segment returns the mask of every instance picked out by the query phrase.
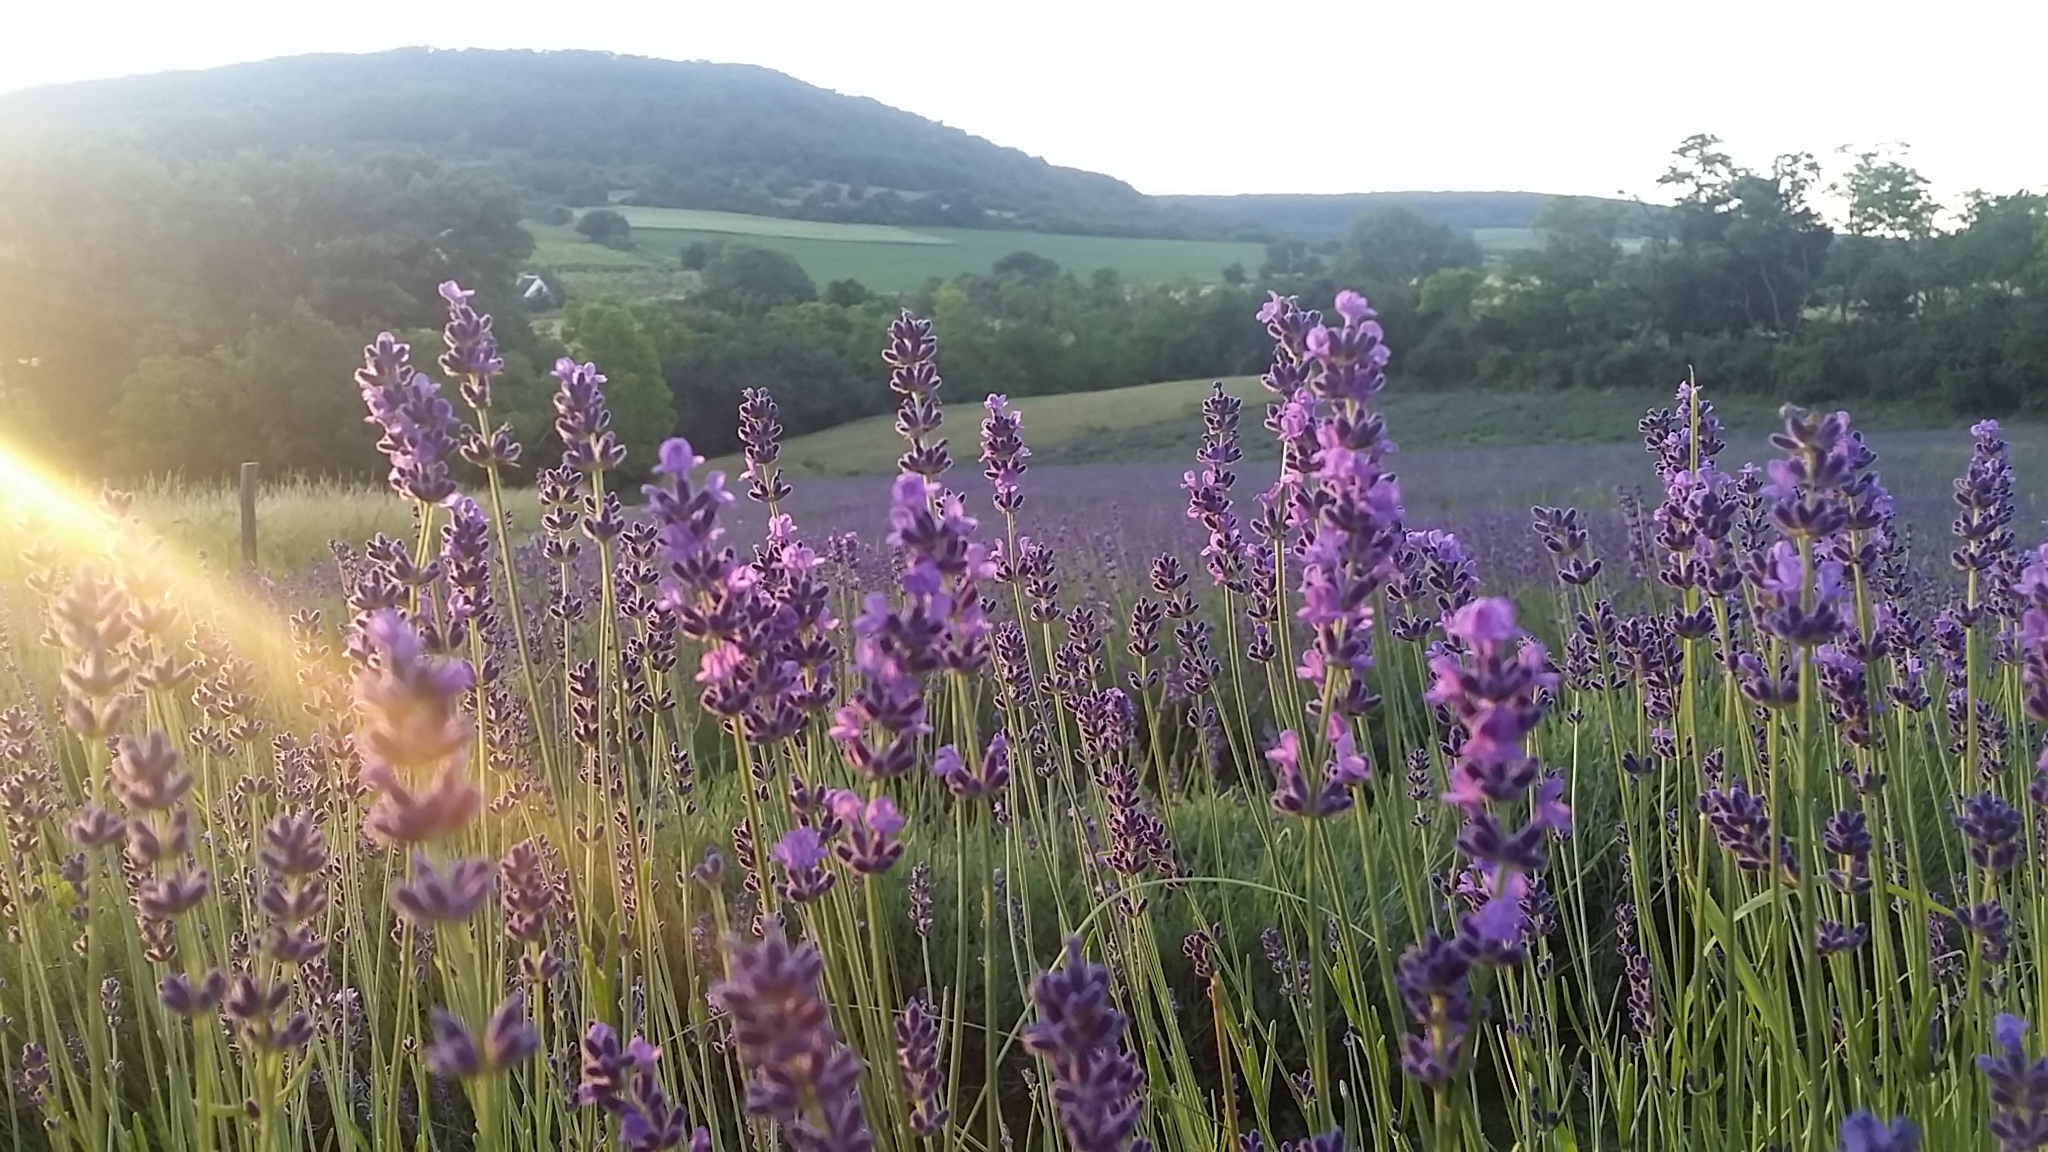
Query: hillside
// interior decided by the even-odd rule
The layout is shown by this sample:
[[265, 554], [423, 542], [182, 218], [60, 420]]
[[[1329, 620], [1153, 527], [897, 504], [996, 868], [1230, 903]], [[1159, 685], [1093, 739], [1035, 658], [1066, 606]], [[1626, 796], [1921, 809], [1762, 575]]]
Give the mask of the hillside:
[[[1539, 209], [1553, 197], [1546, 193], [1515, 191], [1396, 191], [1325, 195], [1305, 194], [1187, 195], [1155, 197], [1159, 202], [1188, 211], [1212, 214], [1242, 226], [1264, 229], [1313, 241], [1339, 238], [1360, 214], [1380, 204], [1398, 204], [1453, 227], [1483, 233], [1525, 232], [1533, 227]], [[1624, 235], [1635, 234], [1635, 215], [1624, 215]], [[1658, 209], [1625, 201], [1613, 201], [1640, 213]]]
[[226, 157], [245, 148], [280, 154], [307, 147], [352, 156], [391, 150], [419, 151], [450, 165], [499, 165], [536, 207], [623, 202], [833, 221], [1135, 236], [1222, 237], [1231, 227], [1198, 209], [1161, 203], [1109, 176], [1061, 167], [872, 100], [833, 93], [764, 68], [595, 53], [409, 49], [364, 55], [309, 55], [217, 68], [37, 88], [0, 96], [0, 147], [49, 140], [128, 143], [172, 161]]

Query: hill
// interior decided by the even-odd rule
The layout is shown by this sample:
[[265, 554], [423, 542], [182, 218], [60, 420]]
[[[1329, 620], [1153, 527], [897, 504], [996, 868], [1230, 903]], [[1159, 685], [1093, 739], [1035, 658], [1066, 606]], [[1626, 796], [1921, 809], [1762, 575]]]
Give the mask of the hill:
[[[1525, 232], [1533, 227], [1538, 213], [1551, 194], [1519, 191], [1395, 191], [1342, 194], [1256, 194], [1211, 196], [1185, 195], [1156, 197], [1164, 203], [1187, 211], [1211, 214], [1247, 227], [1261, 228], [1313, 241], [1339, 238], [1359, 215], [1378, 205], [1397, 204], [1458, 229], [1484, 233]], [[1628, 201], [1587, 198], [1626, 206], [1639, 213], [1657, 208]]]
[[171, 162], [224, 157], [249, 148], [280, 155], [304, 147], [356, 157], [390, 150], [422, 152], [446, 164], [500, 166], [536, 206], [627, 203], [832, 221], [1137, 236], [1222, 237], [1231, 226], [1198, 209], [1162, 203], [1109, 176], [1065, 168], [866, 98], [838, 94], [761, 67], [661, 60], [583, 51], [537, 52], [410, 48], [365, 55], [324, 54], [32, 89], [0, 96], [0, 147], [50, 140], [130, 143]]

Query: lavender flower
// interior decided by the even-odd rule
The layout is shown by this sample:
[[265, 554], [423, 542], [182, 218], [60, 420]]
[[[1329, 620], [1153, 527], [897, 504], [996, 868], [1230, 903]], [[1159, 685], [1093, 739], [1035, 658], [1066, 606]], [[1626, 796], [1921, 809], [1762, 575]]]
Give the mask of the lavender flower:
[[2028, 1022], [2008, 1014], [2000, 1014], [1994, 1022], [1993, 1035], [2000, 1052], [1977, 1056], [1976, 1065], [1989, 1081], [1993, 1115], [1989, 1123], [1989, 1132], [1998, 1140], [2002, 1152], [2032, 1152], [2048, 1145], [2048, 1056], [2028, 1062], [2024, 1041]]
[[494, 882], [493, 865], [489, 860], [475, 859], [453, 861], [444, 868], [422, 856], [414, 856], [410, 880], [391, 889], [388, 899], [394, 909], [412, 921], [432, 923], [455, 923], [469, 920], [491, 895]]
[[438, 384], [412, 366], [410, 348], [386, 331], [365, 348], [364, 366], [354, 374], [367, 411], [366, 421], [380, 429], [378, 447], [389, 462], [388, 482], [395, 493], [424, 505], [435, 505], [456, 491], [449, 464], [459, 451], [454, 409], [440, 396]]
[[1027, 461], [1031, 453], [1021, 437], [1022, 415], [1010, 408], [1006, 396], [991, 393], [985, 401], [987, 413], [981, 427], [982, 459], [985, 477], [992, 486], [994, 507], [1001, 513], [1014, 513], [1024, 502], [1020, 481], [1028, 468]]
[[766, 388], [743, 390], [739, 413], [738, 433], [746, 463], [745, 473], [749, 498], [759, 503], [774, 505], [790, 494], [791, 488], [784, 480], [777, 464], [783, 427], [779, 420], [779, 407]]
[[[1528, 876], [1543, 867], [1545, 837], [1570, 829], [1570, 811], [1560, 801], [1562, 781], [1552, 777], [1537, 786], [1527, 819], [1518, 826], [1508, 822], [1511, 810], [1538, 780], [1538, 764], [1526, 754], [1525, 743], [1544, 711], [1539, 697], [1556, 685], [1542, 648], [1516, 626], [1513, 605], [1504, 600], [1488, 597], [1459, 608], [1446, 624], [1447, 632], [1471, 651], [1465, 662], [1447, 653], [1433, 658], [1429, 701], [1447, 710], [1465, 734], [1443, 798], [1466, 815], [1458, 846], [1474, 862], [1486, 885], [1486, 902], [1466, 920], [1461, 932], [1472, 937], [1476, 945], [1504, 960], [1513, 959], [1526, 924], [1523, 906]], [[1520, 640], [1511, 655], [1508, 644]]]
[[497, 1074], [532, 1059], [539, 1049], [539, 1034], [526, 1016], [524, 992], [514, 991], [493, 1011], [479, 1043], [457, 1016], [437, 1007], [432, 1013], [432, 1038], [424, 1053], [430, 1071], [439, 1076], [468, 1079]]
[[1129, 1021], [1110, 1002], [1108, 971], [1083, 959], [1078, 939], [1069, 939], [1061, 967], [1040, 974], [1032, 980], [1031, 996], [1038, 1018], [1022, 1034], [1025, 1048], [1045, 1061], [1053, 1078], [1048, 1091], [1061, 1128], [1074, 1152], [1117, 1152], [1130, 1146], [1140, 1120], [1142, 1075], [1133, 1058], [1119, 1045]]
[[818, 898], [831, 888], [837, 878], [822, 867], [828, 855], [817, 829], [799, 825], [787, 832], [771, 851], [772, 858], [783, 867], [786, 877], [781, 887], [782, 894], [793, 903], [806, 903]]
[[943, 1073], [940, 1066], [939, 1025], [924, 997], [920, 995], [911, 997], [896, 1018], [894, 1026], [899, 1064], [907, 1098], [913, 1102], [908, 1124], [914, 1135], [928, 1138], [938, 1136], [944, 1129], [950, 1113], [942, 1101]]
[[835, 854], [850, 869], [859, 875], [874, 875], [888, 870], [903, 855], [904, 845], [895, 838], [903, 829], [905, 821], [889, 797], [878, 795], [864, 804], [856, 794], [846, 790], [833, 790], [826, 799], [826, 806], [846, 829], [847, 839], [835, 846]]
[[1917, 1126], [1905, 1116], [1896, 1117], [1888, 1124], [1866, 1110], [1859, 1110], [1844, 1118], [1841, 1126], [1838, 1152], [1918, 1152], [1922, 1135]]
[[945, 438], [930, 439], [943, 423], [943, 409], [937, 395], [943, 383], [936, 366], [937, 341], [932, 334], [932, 322], [905, 311], [889, 327], [890, 338], [882, 359], [891, 370], [889, 386], [900, 398], [895, 429], [910, 445], [897, 463], [901, 472], [935, 480], [952, 466]]
[[747, 1089], [746, 1111], [782, 1124], [793, 1146], [804, 1152], [865, 1152], [873, 1146], [858, 1088], [863, 1069], [861, 1058], [841, 1043], [818, 990], [824, 963], [814, 946], [791, 947], [775, 927], [757, 944], [729, 943], [728, 977], [711, 988], [711, 1000], [730, 1017], [732, 1041], [751, 1076]]
[[[636, 1035], [622, 1047], [616, 1033], [603, 1023], [592, 1022], [581, 1039], [581, 1080], [576, 1092], [577, 1105], [599, 1107], [620, 1119], [619, 1144], [623, 1152], [660, 1152], [684, 1146], [688, 1115], [680, 1105], [671, 1105], [654, 1072], [661, 1050]], [[700, 1126], [687, 1134], [689, 1152], [710, 1152], [709, 1130]]]
[[576, 362], [566, 357], [558, 360], [553, 370], [558, 386], [553, 401], [556, 414], [555, 429], [563, 445], [563, 466], [583, 471], [616, 469], [624, 460], [625, 451], [610, 428], [610, 415], [601, 389], [606, 379], [593, 364]]

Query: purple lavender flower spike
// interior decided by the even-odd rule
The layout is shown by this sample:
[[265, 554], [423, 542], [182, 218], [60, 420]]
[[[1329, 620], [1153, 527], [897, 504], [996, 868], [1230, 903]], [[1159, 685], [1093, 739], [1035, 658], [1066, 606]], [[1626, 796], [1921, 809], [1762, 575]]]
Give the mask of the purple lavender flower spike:
[[835, 789], [827, 798], [826, 806], [846, 828], [847, 838], [835, 846], [834, 854], [856, 874], [873, 875], [887, 871], [903, 854], [905, 847], [896, 837], [904, 827], [905, 821], [890, 798], [879, 795], [864, 804], [853, 792]]
[[389, 463], [388, 481], [395, 493], [423, 504], [437, 504], [456, 490], [449, 464], [459, 451], [457, 424], [452, 406], [440, 396], [438, 385], [413, 367], [410, 348], [387, 331], [365, 348], [365, 364], [354, 376], [367, 409], [366, 421], [380, 429], [378, 447]]
[[464, 402], [478, 411], [490, 408], [491, 381], [504, 367], [490, 316], [478, 313], [469, 303], [475, 294], [451, 280], [440, 284], [438, 291], [447, 307], [448, 319], [442, 333], [446, 350], [438, 361], [441, 369], [450, 379], [457, 380]]
[[607, 379], [592, 365], [563, 358], [557, 361], [552, 373], [559, 383], [553, 401], [556, 414], [555, 429], [563, 445], [563, 466], [581, 471], [616, 469], [624, 461], [625, 451], [610, 428], [610, 416], [602, 388]]
[[913, 1102], [908, 1121], [912, 1134], [926, 1138], [935, 1137], [944, 1130], [950, 1114], [942, 1099], [943, 1072], [940, 1066], [940, 1034], [938, 1021], [923, 996], [909, 998], [894, 1024], [899, 1066], [907, 1097]]
[[985, 401], [987, 414], [981, 426], [982, 459], [985, 477], [992, 486], [994, 507], [1001, 513], [1012, 513], [1022, 506], [1024, 499], [1019, 482], [1029, 467], [1026, 462], [1032, 453], [1022, 440], [1022, 415], [1010, 408], [1006, 396], [991, 393]]
[[1141, 1116], [1141, 1071], [1121, 1042], [1129, 1021], [1111, 1005], [1108, 970], [1083, 960], [1078, 939], [1069, 939], [1060, 967], [1039, 974], [1031, 984], [1031, 997], [1038, 1016], [1022, 1033], [1025, 1048], [1045, 1061], [1052, 1076], [1048, 1091], [1063, 1132], [1074, 1152], [1115, 1152], [1132, 1146]]
[[824, 963], [814, 946], [791, 947], [777, 928], [771, 928], [766, 937], [754, 944], [730, 943], [727, 978], [712, 987], [711, 1001], [728, 1014], [740, 1061], [750, 1074], [745, 1103], [747, 1113], [784, 1124], [793, 1146], [822, 1152], [867, 1152], [873, 1145], [858, 1088], [863, 1069], [861, 1058], [841, 1042], [818, 991]]
[[1470, 992], [1471, 952], [1460, 938], [1444, 939], [1432, 933], [1401, 955], [1397, 970], [1397, 985], [1410, 1012], [1421, 1027], [1421, 1032], [1404, 1034], [1401, 1039], [1401, 1061], [1405, 1075], [1432, 1088], [1446, 1085], [1460, 1068], [1470, 1028]]
[[738, 433], [746, 465], [747, 492], [750, 499], [760, 503], [773, 505], [789, 495], [792, 489], [785, 481], [777, 465], [783, 428], [779, 420], [779, 408], [767, 388], [743, 390], [739, 413]]
[[1524, 746], [1543, 714], [1542, 700], [1557, 683], [1542, 647], [1519, 630], [1511, 602], [1483, 597], [1458, 608], [1445, 623], [1447, 634], [1468, 649], [1464, 658], [1446, 652], [1431, 659], [1433, 680], [1426, 699], [1447, 711], [1464, 734], [1443, 800], [1462, 809], [1466, 820], [1457, 845], [1474, 863], [1485, 888], [1485, 901], [1468, 916], [1461, 931], [1481, 959], [1505, 963], [1517, 962], [1526, 920], [1522, 907], [1528, 876], [1543, 867], [1545, 838], [1570, 830], [1570, 812], [1559, 800], [1561, 784], [1547, 781], [1539, 788], [1527, 823], [1506, 825], [1515, 804], [1539, 781], [1540, 771]]
[[890, 387], [900, 398], [896, 423], [897, 432], [910, 444], [908, 450], [898, 459], [899, 470], [934, 481], [952, 466], [945, 438], [931, 439], [943, 423], [943, 408], [938, 395], [943, 382], [936, 365], [937, 341], [933, 335], [931, 322], [905, 311], [889, 327], [889, 342], [883, 353], [883, 361], [891, 369]]
[[432, 923], [455, 923], [469, 920], [491, 896], [494, 884], [493, 862], [482, 859], [457, 860], [443, 868], [420, 855], [413, 858], [411, 878], [391, 890], [389, 900], [394, 909], [410, 920]]
[[1987, 1129], [1999, 1143], [2001, 1152], [2033, 1152], [2048, 1144], [2048, 1056], [2029, 1062], [2024, 1045], [2028, 1022], [2010, 1014], [1999, 1014], [1993, 1025], [1993, 1038], [2000, 1052], [1976, 1056], [1976, 1065], [1989, 1081], [1993, 1114]]
[[829, 855], [815, 827], [797, 826], [786, 833], [770, 852], [771, 857], [784, 868], [785, 876], [781, 891], [791, 902], [801, 904], [817, 899], [830, 889], [837, 878], [822, 867]]

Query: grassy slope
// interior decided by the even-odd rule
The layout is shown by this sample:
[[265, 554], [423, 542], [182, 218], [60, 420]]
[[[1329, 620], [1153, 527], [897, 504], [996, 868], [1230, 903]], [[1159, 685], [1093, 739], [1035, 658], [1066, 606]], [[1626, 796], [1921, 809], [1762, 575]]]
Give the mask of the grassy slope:
[[[1394, 384], [1377, 404], [1395, 441], [1408, 450], [1520, 446], [1629, 443], [1637, 438], [1637, 421], [1648, 408], [1670, 406], [1670, 393], [1660, 390], [1546, 393], [1410, 392]], [[1195, 380], [1161, 383], [1104, 392], [1021, 398], [1013, 405], [1024, 414], [1024, 433], [1037, 464], [1191, 461], [1201, 433], [1199, 407], [1212, 382]], [[781, 461], [794, 474], [851, 476], [891, 471], [901, 446], [890, 417], [874, 417], [785, 442]], [[1226, 390], [1247, 401], [1240, 421], [1247, 454], [1271, 455], [1271, 437], [1259, 426], [1267, 394], [1253, 377], [1225, 380]], [[1779, 402], [1759, 397], [1716, 397], [1718, 413], [1734, 433], [1758, 433], [1774, 425]], [[946, 429], [956, 461], [977, 455], [980, 411], [955, 397]], [[1885, 409], [1863, 404], [1855, 412], [1857, 427], [1898, 429], [1929, 427], [1926, 413], [1908, 408]], [[730, 458], [717, 464], [736, 471]]]

